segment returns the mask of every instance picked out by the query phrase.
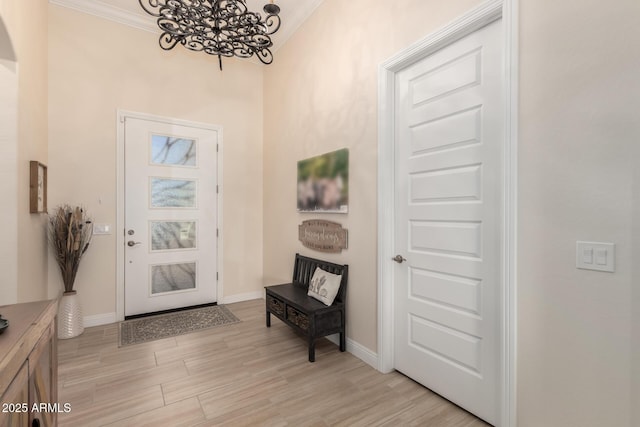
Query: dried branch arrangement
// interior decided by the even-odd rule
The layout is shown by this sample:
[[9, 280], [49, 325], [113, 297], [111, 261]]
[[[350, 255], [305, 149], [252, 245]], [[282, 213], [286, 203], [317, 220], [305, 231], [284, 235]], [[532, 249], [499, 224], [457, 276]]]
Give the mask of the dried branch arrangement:
[[91, 241], [93, 230], [92, 220], [88, 216], [84, 209], [77, 206], [73, 207], [69, 205], [62, 205], [55, 208], [54, 213], [49, 215], [49, 240], [54, 252], [55, 257], [60, 269], [65, 290], [65, 293], [72, 292], [76, 276], [79, 266], [81, 258], [87, 250]]

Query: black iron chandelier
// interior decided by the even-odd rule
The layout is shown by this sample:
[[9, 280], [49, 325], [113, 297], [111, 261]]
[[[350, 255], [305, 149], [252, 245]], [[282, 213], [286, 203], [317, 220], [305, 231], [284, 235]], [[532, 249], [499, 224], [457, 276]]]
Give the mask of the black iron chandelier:
[[222, 71], [222, 57], [233, 57], [249, 58], [255, 54], [262, 63], [269, 64], [274, 60], [270, 49], [273, 45], [270, 36], [280, 28], [279, 7], [271, 2], [264, 6], [265, 18], [259, 13], [248, 11], [245, 0], [139, 0], [140, 5], [148, 13], [157, 18], [157, 23], [162, 32], [159, 39], [160, 48], [168, 51], [179, 43], [188, 49], [218, 56], [220, 67]]

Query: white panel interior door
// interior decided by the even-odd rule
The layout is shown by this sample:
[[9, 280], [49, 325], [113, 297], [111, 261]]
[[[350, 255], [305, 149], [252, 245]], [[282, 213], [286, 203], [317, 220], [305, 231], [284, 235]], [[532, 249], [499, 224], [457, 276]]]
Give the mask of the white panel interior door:
[[504, 138], [503, 131], [501, 21], [497, 21], [453, 43], [399, 72], [396, 80], [395, 207], [395, 251], [407, 260], [395, 266], [394, 311], [394, 360], [395, 368], [490, 423], [496, 423], [499, 415], [500, 304], [503, 215]]
[[136, 118], [126, 117], [125, 130], [125, 316], [134, 315], [215, 302], [217, 297], [217, 148], [218, 136], [217, 131]]

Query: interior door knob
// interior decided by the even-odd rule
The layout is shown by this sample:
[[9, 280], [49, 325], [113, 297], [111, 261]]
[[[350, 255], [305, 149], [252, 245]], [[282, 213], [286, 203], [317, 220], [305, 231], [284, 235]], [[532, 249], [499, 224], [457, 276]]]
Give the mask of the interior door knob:
[[392, 258], [392, 260], [398, 263], [401, 263], [407, 260], [399, 254]]
[[127, 242], [127, 245], [130, 247], [132, 247], [136, 245], [141, 244], [141, 242], [136, 242], [132, 240], [131, 240]]

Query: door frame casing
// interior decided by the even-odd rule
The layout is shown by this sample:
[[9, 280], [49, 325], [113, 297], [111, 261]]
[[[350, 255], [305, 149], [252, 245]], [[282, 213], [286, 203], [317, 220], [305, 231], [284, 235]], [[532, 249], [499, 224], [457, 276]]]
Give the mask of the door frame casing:
[[217, 280], [216, 299], [220, 301], [223, 289], [223, 221], [222, 217], [223, 207], [223, 187], [222, 183], [223, 173], [222, 167], [223, 145], [223, 126], [190, 121], [118, 109], [117, 114], [117, 128], [116, 207], [117, 213], [115, 230], [116, 242], [116, 321], [123, 321], [125, 317], [125, 180], [125, 122], [126, 118], [154, 121], [166, 124], [183, 126], [209, 130], [217, 132], [217, 158], [216, 162], [218, 191], [217, 192], [217, 226], [218, 231], [217, 248]]
[[517, 222], [517, 113], [518, 85], [517, 0], [491, 0], [475, 8], [444, 27], [398, 53], [380, 65], [378, 84], [378, 272], [378, 294], [378, 370], [384, 373], [394, 370], [394, 265], [390, 261], [393, 256], [394, 241], [395, 205], [394, 193], [395, 179], [395, 113], [396, 73], [452, 43], [495, 21], [502, 19], [504, 125], [503, 132], [505, 142], [503, 159], [504, 169], [503, 194], [504, 205], [502, 211], [504, 222], [502, 228], [501, 278], [502, 282], [500, 306], [502, 310], [500, 317], [500, 371], [498, 400], [500, 405], [498, 426], [516, 426], [516, 367], [517, 335], [516, 264]]

